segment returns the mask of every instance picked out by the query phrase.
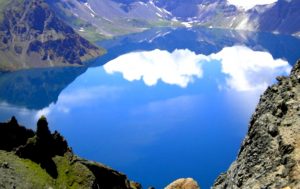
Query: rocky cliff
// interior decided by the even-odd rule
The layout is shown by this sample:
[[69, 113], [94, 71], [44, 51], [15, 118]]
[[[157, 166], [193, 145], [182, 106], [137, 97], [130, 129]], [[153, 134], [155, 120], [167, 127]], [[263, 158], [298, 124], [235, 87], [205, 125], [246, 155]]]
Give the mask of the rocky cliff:
[[259, 189], [263, 188], [268, 189], [274, 188], [279, 189], [296, 189], [300, 188], [300, 60], [291, 71], [290, 77], [277, 77], [278, 83], [268, 88], [261, 97], [255, 112], [251, 119], [247, 136], [244, 140], [238, 155], [237, 159], [230, 167], [226, 173], [220, 175], [212, 188], [215, 189], [235, 189], [239, 188], [248, 189]]
[[101, 55], [103, 51], [78, 35], [73, 29], [57, 18], [46, 2], [42, 0], [11, 0], [7, 1], [0, 1], [0, 70], [13, 70], [30, 68], [59, 66], [82, 65], [85, 60]]
[[[296, 0], [279, 0], [273, 3], [268, 3], [256, 2], [256, 6], [245, 7], [239, 6], [239, 1], [219, 0], [174, 0], [170, 1], [162, 0], [104, 0], [100, 1], [96, 0], [46, 0], [57, 14], [61, 18], [67, 20], [69, 25], [79, 31], [82, 36], [88, 37], [93, 40], [105, 37], [110, 37], [129, 33], [142, 31], [149, 28], [159, 26], [185, 26], [189, 27], [194, 26], [204, 26], [212, 28], [227, 28], [240, 30], [261, 31], [289, 34], [300, 35], [300, 26], [299, 21], [300, 17], [298, 9], [300, 1]], [[229, 2], [237, 2], [232, 4]]]
[[155, 26], [165, 25], [168, 21], [164, 18], [169, 18], [169, 14], [167, 11], [156, 6], [152, 0], [100, 0], [46, 0], [59, 17], [65, 20], [68, 20], [68, 24], [79, 32], [79, 34], [91, 40], [98, 40], [104, 38], [131, 33], [140, 32]]
[[47, 119], [43, 117], [38, 121], [36, 132], [19, 125], [14, 116], [8, 123], [0, 123], [0, 188], [28, 188], [32, 189], [66, 188], [80, 189], [85, 188], [97, 189], [101, 188], [110, 189], [138, 189], [142, 187], [139, 184], [128, 180], [125, 175], [103, 165], [98, 163], [82, 159], [73, 154], [66, 141], [58, 132], [51, 133], [48, 127]]
[[300, 1], [296, 0], [278, 0], [278, 1], [275, 5], [268, 9], [258, 16], [257, 20], [259, 20], [259, 26], [258, 30], [263, 31], [275, 31], [279, 33], [292, 34], [298, 34], [299, 36], [300, 28], [300, 15], [299, 9], [300, 5]]

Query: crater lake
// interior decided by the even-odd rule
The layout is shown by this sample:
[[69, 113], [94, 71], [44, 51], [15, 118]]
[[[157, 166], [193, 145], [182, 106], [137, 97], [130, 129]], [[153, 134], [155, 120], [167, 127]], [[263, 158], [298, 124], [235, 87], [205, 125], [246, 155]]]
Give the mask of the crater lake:
[[35, 128], [35, 122], [42, 115], [46, 115], [51, 131], [58, 130], [67, 140], [75, 153], [82, 157], [100, 162], [124, 173], [131, 179], [141, 183], [145, 189], [150, 186], [161, 189], [177, 178], [191, 177], [198, 181], [201, 188], [208, 189], [220, 173], [226, 171], [237, 155], [238, 150], [247, 131], [248, 123], [261, 95], [268, 86], [276, 82], [276, 77], [289, 74], [292, 66], [299, 57], [300, 39], [292, 36], [217, 29], [199, 28], [157, 28], [96, 43], [108, 51], [105, 55], [89, 62], [89, 67], [53, 68], [25, 70], [0, 74], [0, 120], [4, 121], [15, 115], [21, 124]]

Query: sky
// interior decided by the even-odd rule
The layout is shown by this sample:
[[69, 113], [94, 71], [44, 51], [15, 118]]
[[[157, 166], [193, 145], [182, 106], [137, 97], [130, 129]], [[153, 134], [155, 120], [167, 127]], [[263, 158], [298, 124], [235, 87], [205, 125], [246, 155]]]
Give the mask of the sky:
[[229, 3], [238, 7], [242, 8], [246, 10], [250, 9], [257, 5], [264, 5], [271, 4], [277, 2], [277, 0], [227, 0]]

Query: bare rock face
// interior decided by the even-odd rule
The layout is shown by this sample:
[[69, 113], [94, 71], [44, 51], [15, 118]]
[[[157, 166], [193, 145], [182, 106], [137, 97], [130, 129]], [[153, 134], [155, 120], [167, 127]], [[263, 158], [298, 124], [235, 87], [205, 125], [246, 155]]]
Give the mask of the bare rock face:
[[278, 83], [268, 88], [262, 96], [254, 114], [251, 119], [247, 136], [244, 140], [240, 150], [236, 161], [232, 164], [227, 172], [220, 175], [214, 184], [213, 189], [236, 189], [240, 188], [247, 189], [271, 189], [275, 188], [282, 189], [296, 189], [300, 188], [300, 103], [300, 60], [291, 71], [290, 77], [277, 77]]
[[103, 53], [103, 51], [78, 35], [74, 30], [57, 17], [44, 0], [8, 0], [0, 5], [0, 70], [8, 70], [8, 71], [21, 69], [42, 67], [65, 66], [74, 66], [83, 65], [83, 62], [91, 58], [95, 58]]
[[197, 182], [191, 178], [183, 178], [179, 179], [173, 182], [166, 187], [164, 188], [167, 189], [200, 189], [200, 188]]

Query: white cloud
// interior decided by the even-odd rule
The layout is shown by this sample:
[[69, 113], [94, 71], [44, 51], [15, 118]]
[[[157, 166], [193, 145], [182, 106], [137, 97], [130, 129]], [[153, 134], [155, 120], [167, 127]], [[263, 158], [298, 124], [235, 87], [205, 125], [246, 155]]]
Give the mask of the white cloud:
[[190, 83], [196, 78], [202, 78], [203, 72], [201, 67], [204, 62], [213, 63], [216, 61], [220, 62], [222, 68], [221, 72], [226, 75], [226, 84], [219, 88], [230, 88], [238, 91], [263, 90], [274, 81], [275, 77], [279, 75], [287, 75], [291, 68], [287, 61], [280, 59], [274, 59], [269, 52], [256, 51], [244, 46], [234, 46], [232, 47], [225, 47], [220, 52], [206, 56], [200, 54], [198, 55], [193, 52], [186, 49], [184, 50], [175, 50], [174, 52], [170, 53], [166, 51], [156, 50], [145, 52], [135, 52], [122, 55], [104, 65], [104, 70], [110, 74], [117, 72], [122, 73], [124, 78], [129, 81], [138, 80], [143, 80], [145, 84], [151, 86], [156, 84], [160, 80], [167, 84], [175, 84], [182, 87], [186, 87]]
[[248, 10], [256, 6], [257, 5], [266, 5], [274, 3], [278, 1], [279, 0], [227, 0], [228, 3], [236, 6], [237, 7], [244, 8], [242, 9]]
[[291, 69], [291, 67], [288, 62], [281, 59], [274, 59], [270, 53], [266, 52], [258, 51], [254, 51], [244, 46], [234, 46], [232, 47], [226, 47], [219, 52], [215, 54], [210, 55], [210, 58], [215, 59], [220, 61], [222, 66], [222, 72], [228, 75], [227, 80], [226, 78], [227, 84], [230, 88], [240, 91], [259, 90], [264, 90], [267, 86], [271, 84], [275, 77], [279, 75], [285, 75], [289, 73]]
[[181, 87], [185, 87], [195, 79], [193, 78], [198, 78], [202, 77], [202, 70], [199, 61], [207, 59], [204, 55], [197, 55], [193, 52], [186, 49], [184, 50], [176, 50], [171, 53], [157, 49], [152, 51], [146, 52], [135, 52], [126, 54], [119, 57], [111, 61], [104, 65], [104, 68], [106, 72], [111, 74], [117, 72], [121, 72], [124, 78], [130, 81], [137, 80], [143, 80], [145, 84], [149, 86], [156, 85], [159, 79], [165, 83], [177, 85]]

